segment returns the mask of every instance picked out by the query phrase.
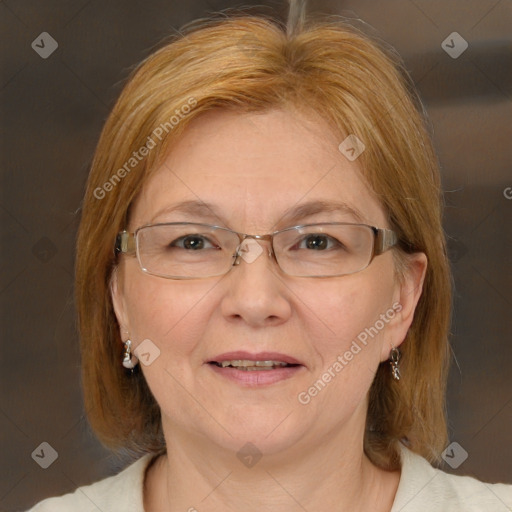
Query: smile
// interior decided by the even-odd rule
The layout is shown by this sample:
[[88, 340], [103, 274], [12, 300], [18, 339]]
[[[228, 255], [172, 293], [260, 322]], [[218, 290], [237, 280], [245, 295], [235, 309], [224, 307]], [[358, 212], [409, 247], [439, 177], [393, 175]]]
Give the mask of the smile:
[[239, 350], [219, 354], [204, 360], [205, 365], [222, 379], [244, 387], [255, 388], [269, 386], [291, 378], [306, 371], [306, 365], [300, 360], [288, 354], [271, 351], [264, 351], [255, 353], [245, 350]]
[[273, 370], [277, 368], [289, 367], [298, 365], [286, 363], [287, 362], [269, 360], [265, 361], [241, 360], [227, 360], [221, 362], [213, 361], [210, 363], [222, 368], [231, 367], [239, 370], [246, 371], [264, 371]]

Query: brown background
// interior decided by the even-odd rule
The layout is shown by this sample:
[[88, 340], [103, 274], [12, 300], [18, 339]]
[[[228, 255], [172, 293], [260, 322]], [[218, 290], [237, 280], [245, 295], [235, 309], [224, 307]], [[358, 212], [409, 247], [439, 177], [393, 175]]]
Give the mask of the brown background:
[[[118, 471], [124, 463], [100, 447], [84, 420], [79, 378], [79, 359], [73, 298], [74, 245], [87, 171], [103, 123], [131, 67], [140, 61], [165, 37], [186, 22], [211, 12], [242, 4], [226, 1], [112, 1], [88, 0], [34, 2], [6, 0], [0, 4], [2, 44], [1, 111], [2, 140], [1, 247], [0, 288], [2, 335], [0, 414], [1, 450], [0, 510], [24, 510], [44, 497], [60, 494]], [[484, 480], [512, 482], [512, 409], [511, 234], [512, 204], [503, 191], [512, 185], [512, 104], [512, 1], [504, 0], [412, 1], [408, 0], [368, 1], [311, 2], [309, 10], [335, 13], [367, 22], [369, 30], [397, 48], [418, 86], [434, 126], [436, 144], [441, 161], [446, 204], [445, 221], [456, 288], [451, 342], [456, 361], [450, 376], [449, 411], [450, 439], [461, 444], [470, 457], [454, 473], [470, 474]], [[469, 48], [458, 59], [449, 58], [440, 44], [454, 30], [469, 42]], [[57, 40], [59, 47], [48, 59], [43, 59], [30, 47], [33, 40], [44, 30]], [[45, 440], [58, 452], [58, 460], [44, 471], [30, 457], [31, 453]], [[262, 12], [284, 17], [287, 9], [285, 2], [268, 2]]]

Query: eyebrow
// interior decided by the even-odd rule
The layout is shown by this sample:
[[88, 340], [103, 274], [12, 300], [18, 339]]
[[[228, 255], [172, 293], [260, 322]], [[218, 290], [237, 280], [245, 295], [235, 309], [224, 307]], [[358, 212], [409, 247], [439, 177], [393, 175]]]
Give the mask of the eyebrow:
[[187, 200], [164, 208], [156, 213], [149, 222], [149, 224], [153, 223], [157, 217], [169, 213], [178, 213], [210, 219], [223, 220], [222, 216], [214, 205], [198, 200]]
[[[352, 216], [357, 221], [363, 223], [368, 223], [363, 214], [356, 208], [344, 202], [340, 202], [313, 200], [288, 209], [274, 226], [281, 224], [297, 223], [305, 218], [315, 215], [325, 213], [339, 213]], [[219, 221], [225, 226], [229, 224], [220, 213], [217, 206], [198, 200], [187, 200], [164, 208], [156, 213], [148, 224], [154, 223], [155, 219], [164, 214], [173, 213], [178, 213], [198, 217], [205, 219]]]
[[356, 220], [362, 223], [367, 223], [364, 215], [356, 208], [344, 202], [339, 202], [315, 200], [301, 204], [286, 211], [279, 222], [280, 223], [286, 222], [284, 223], [296, 222], [303, 218], [323, 213], [339, 213], [352, 216]]

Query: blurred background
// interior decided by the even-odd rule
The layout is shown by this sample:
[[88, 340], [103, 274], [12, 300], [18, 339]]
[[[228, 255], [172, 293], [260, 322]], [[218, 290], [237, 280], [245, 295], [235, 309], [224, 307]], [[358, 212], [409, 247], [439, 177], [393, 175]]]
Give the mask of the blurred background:
[[[74, 248], [85, 181], [100, 130], [131, 68], [157, 47], [161, 40], [189, 21], [228, 8], [250, 6], [250, 11], [286, 19], [288, 7], [285, 1], [246, 3], [210, 0], [144, 2], [136, 0], [103, 2], [96, 0], [45, 1], [7, 0], [0, 2], [2, 71], [0, 80], [2, 144], [1, 165], [2, 186], [0, 201], [1, 240], [0, 295], [1, 304], [0, 429], [2, 452], [0, 472], [0, 511], [24, 510], [45, 497], [61, 494], [119, 471], [127, 461], [110, 455], [96, 440], [85, 419], [80, 386], [80, 364], [73, 296]], [[398, 49], [420, 92], [432, 122], [436, 146], [441, 163], [446, 206], [444, 223], [449, 242], [455, 289], [451, 344], [455, 358], [449, 381], [448, 413], [450, 436], [468, 455], [458, 467], [442, 466], [448, 472], [472, 475], [483, 480], [512, 482], [512, 249], [512, 0], [387, 0], [309, 1], [308, 11], [343, 15]], [[42, 449], [58, 458], [46, 469], [41, 468], [35, 456]], [[459, 463], [465, 454], [456, 447]]]

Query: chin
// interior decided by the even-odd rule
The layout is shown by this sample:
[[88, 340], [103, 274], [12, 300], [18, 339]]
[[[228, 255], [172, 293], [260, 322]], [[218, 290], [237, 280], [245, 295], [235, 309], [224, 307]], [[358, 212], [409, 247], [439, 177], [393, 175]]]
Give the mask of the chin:
[[230, 408], [220, 421], [226, 430], [220, 429], [204, 433], [213, 442], [228, 450], [238, 453], [248, 445], [253, 446], [263, 455], [277, 454], [287, 450], [292, 447], [303, 438], [306, 433], [311, 430], [311, 425], [304, 423], [298, 423], [298, 417], [291, 407], [272, 411], [267, 407], [256, 407], [252, 408], [247, 406], [236, 408]]

